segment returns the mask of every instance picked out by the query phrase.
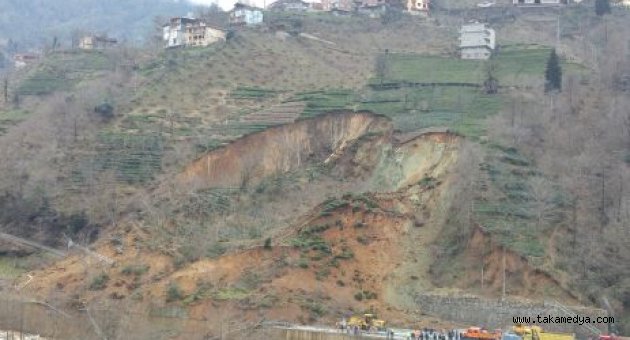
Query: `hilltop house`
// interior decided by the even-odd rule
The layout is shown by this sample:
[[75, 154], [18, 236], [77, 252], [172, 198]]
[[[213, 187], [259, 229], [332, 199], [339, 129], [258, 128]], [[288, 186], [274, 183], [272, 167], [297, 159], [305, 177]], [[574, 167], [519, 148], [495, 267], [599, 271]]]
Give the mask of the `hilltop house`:
[[559, 5], [566, 4], [570, 1], [568, 0], [513, 0], [513, 4], [516, 5], [542, 5], [540, 6], [548, 5], [546, 6], [553, 5]]
[[79, 43], [79, 48], [84, 50], [105, 49], [112, 47], [117, 44], [117, 40], [106, 36], [87, 35], [80, 38]]
[[428, 15], [430, 10], [430, 0], [407, 0], [406, 7], [407, 11], [411, 14], [422, 15]]
[[310, 4], [301, 0], [279, 0], [268, 6], [268, 9], [274, 11], [297, 12], [302, 12], [306, 11], [310, 8]]
[[495, 31], [487, 27], [482, 23], [472, 23], [461, 27], [460, 32], [460, 43], [459, 47], [462, 59], [489, 59], [495, 47]]
[[233, 8], [229, 13], [229, 19], [230, 25], [239, 26], [255, 25], [263, 22], [263, 13], [262, 9], [240, 3], [236, 3]]
[[324, 11], [330, 11], [337, 15], [350, 14], [354, 12], [356, 8], [356, 3], [352, 0], [323, 0], [322, 3]]
[[212, 27], [202, 20], [190, 18], [178, 17], [171, 19], [169, 23], [163, 26], [163, 33], [164, 47], [168, 48], [190, 46], [207, 46], [215, 42], [222, 40], [226, 40], [226, 32], [220, 28]]
[[35, 62], [40, 58], [36, 55], [32, 54], [15, 54], [13, 57], [14, 66], [16, 69], [20, 69], [25, 67], [30, 64], [31, 64]]
[[195, 22], [195, 19], [191, 18], [181, 17], [175, 17], [170, 19], [169, 23], [163, 26], [163, 39], [165, 43], [164, 47], [167, 48], [185, 46], [187, 40], [185, 36], [185, 26], [190, 23], [191, 24]]

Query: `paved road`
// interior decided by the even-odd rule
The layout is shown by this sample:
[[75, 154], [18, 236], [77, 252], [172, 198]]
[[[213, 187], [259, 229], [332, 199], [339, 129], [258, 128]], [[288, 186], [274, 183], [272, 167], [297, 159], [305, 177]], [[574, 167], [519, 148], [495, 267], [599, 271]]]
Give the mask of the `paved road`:
[[[276, 328], [293, 330], [300, 331], [307, 331], [312, 332], [333, 334], [337, 334], [344, 333], [339, 329], [316, 326], [285, 325], [287, 326], [277, 326]], [[414, 331], [411, 329], [407, 329], [394, 328], [390, 329], [394, 332], [394, 339], [399, 340], [404, 340], [409, 339], [410, 334]], [[362, 332], [360, 335], [365, 338], [387, 339], [386, 333], [382, 332], [374, 333]], [[463, 332], [465, 330], [459, 330]]]
[[23, 333], [11, 331], [0, 330], [0, 340], [46, 340], [46, 338], [36, 335]]

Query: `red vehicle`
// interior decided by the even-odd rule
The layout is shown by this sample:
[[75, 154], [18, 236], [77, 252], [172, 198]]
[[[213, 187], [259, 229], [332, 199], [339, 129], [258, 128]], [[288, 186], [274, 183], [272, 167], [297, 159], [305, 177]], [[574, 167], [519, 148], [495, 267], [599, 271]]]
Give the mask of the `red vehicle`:
[[497, 340], [501, 339], [501, 330], [496, 330], [492, 332], [488, 331], [488, 330], [477, 327], [469, 327], [463, 335], [463, 338], [467, 340]]
[[612, 335], [601, 335], [599, 336], [599, 340], [620, 340], [620, 338], [614, 334], [610, 334]]

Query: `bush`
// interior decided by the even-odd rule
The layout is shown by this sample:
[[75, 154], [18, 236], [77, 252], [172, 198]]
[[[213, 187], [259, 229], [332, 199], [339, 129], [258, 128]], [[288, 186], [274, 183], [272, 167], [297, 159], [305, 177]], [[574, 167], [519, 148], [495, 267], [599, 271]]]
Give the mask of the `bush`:
[[109, 280], [109, 276], [105, 273], [102, 273], [93, 278], [93, 279], [89, 287], [90, 290], [101, 290], [105, 288], [106, 287]]
[[266, 238], [264, 242], [264, 249], [269, 250], [273, 249], [272, 248], [272, 243], [271, 238]]
[[363, 292], [357, 292], [354, 296], [355, 300], [360, 301], [364, 300], [363, 299]]
[[368, 245], [369, 243], [369, 239], [365, 237], [361, 236], [358, 236], [357, 239], [358, 242], [363, 245]]
[[375, 299], [377, 298], [377, 294], [375, 292], [365, 291], [364, 290], [363, 294], [365, 298], [366, 299], [370, 300], [371, 299]]
[[208, 248], [207, 252], [207, 256], [210, 258], [215, 258], [219, 257], [224, 254], [227, 250], [223, 244], [217, 242]]
[[326, 267], [322, 268], [316, 272], [316, 280], [321, 281], [328, 277], [330, 274], [330, 269]]
[[352, 250], [344, 247], [342, 250], [341, 254], [339, 254], [335, 257], [338, 259], [352, 259], [354, 256], [354, 254]]
[[356, 228], [362, 228], [366, 226], [367, 224], [362, 221], [359, 221], [354, 224], [355, 229]]
[[298, 262], [298, 266], [301, 268], [305, 269], [308, 268], [309, 264], [308, 266], [308, 260], [304, 258], [301, 258]]
[[110, 104], [105, 102], [98, 105], [94, 107], [94, 112], [99, 115], [100, 118], [107, 121], [108, 120], [112, 119], [114, 116], [114, 107]]
[[166, 301], [169, 302], [177, 301], [182, 299], [183, 298], [183, 294], [180, 288], [177, 284], [173, 282], [174, 283], [170, 283], [167, 289], [166, 294]]
[[144, 274], [148, 271], [150, 267], [147, 265], [129, 265], [124, 267], [120, 272], [124, 275], [129, 275], [140, 276]]

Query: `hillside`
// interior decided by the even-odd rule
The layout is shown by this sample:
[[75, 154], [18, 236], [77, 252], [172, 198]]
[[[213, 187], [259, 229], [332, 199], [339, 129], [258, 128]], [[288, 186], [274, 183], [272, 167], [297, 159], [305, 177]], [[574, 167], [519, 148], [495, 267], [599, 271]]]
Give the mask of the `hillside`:
[[[616, 85], [619, 73], [630, 72], [628, 56], [614, 51], [627, 50], [627, 14], [619, 12], [602, 20], [577, 7], [563, 13], [568, 18], [586, 15], [591, 26], [586, 35], [568, 29], [559, 48], [565, 82], [561, 94], [543, 93], [545, 64], [555, 39], [554, 22], [540, 13], [497, 24], [502, 49], [488, 62], [456, 59], [457, 27], [446, 20], [405, 16], [393, 22], [318, 14], [272, 15], [261, 28], [239, 30], [227, 42], [205, 47], [154, 52], [129, 48], [95, 52], [58, 51], [11, 78], [12, 101], [0, 106], [1, 231], [65, 250], [70, 237], [76, 245], [60, 261], [7, 242], [0, 243], [0, 281], [8, 294], [45, 302], [81, 317], [66, 327], [67, 337], [94, 334], [85, 317], [95, 318], [110, 338], [141, 338], [174, 324], [167, 338], [224, 334], [225, 328], [249, 330], [265, 320], [331, 325], [344, 313], [375, 310], [393, 325], [447, 327], [460, 324], [431, 315], [416, 300], [420, 294], [501, 297], [506, 270], [505, 294], [517, 300], [545, 301], [552, 298], [568, 305], [599, 307], [605, 297], [625, 328], [628, 311], [628, 194], [623, 185], [628, 179], [627, 93]], [[489, 71], [499, 80], [499, 94], [487, 94], [482, 86]], [[584, 43], [599, 47], [600, 54], [583, 54]], [[285, 33], [286, 24], [298, 20], [299, 32]], [[375, 68], [378, 59], [384, 60], [384, 69]]]

